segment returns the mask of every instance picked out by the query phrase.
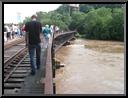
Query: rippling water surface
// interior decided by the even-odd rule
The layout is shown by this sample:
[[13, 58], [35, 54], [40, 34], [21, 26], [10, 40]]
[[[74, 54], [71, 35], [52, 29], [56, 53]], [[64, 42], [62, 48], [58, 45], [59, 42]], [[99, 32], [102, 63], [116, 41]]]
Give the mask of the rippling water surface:
[[123, 49], [124, 49], [123, 43], [119, 42], [115, 42], [88, 40], [76, 39], [78, 40], [73, 41], [72, 44], [65, 47], [62, 47], [56, 54], [56, 58], [60, 60], [61, 62], [65, 64], [65, 67], [61, 68], [56, 70], [56, 76], [55, 80], [56, 84], [56, 93], [59, 94], [123, 94], [124, 92], [124, 53]]

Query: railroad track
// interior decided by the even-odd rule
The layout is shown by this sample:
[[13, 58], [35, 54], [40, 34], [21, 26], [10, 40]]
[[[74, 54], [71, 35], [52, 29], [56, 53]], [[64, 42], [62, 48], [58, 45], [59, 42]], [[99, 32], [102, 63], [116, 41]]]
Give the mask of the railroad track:
[[[28, 87], [28, 88], [25, 86], [27, 88], [23, 89], [22, 89], [24, 81], [25, 83], [25, 78], [27, 77], [30, 72], [31, 67], [30, 66], [30, 58], [28, 57], [27, 50], [24, 46], [26, 45], [23, 43], [18, 44], [14, 43], [12, 45], [6, 46], [5, 45], [4, 58], [4, 95], [21, 94], [25, 94], [21, 91], [24, 90], [28, 91], [28, 92], [24, 92], [31, 94], [29, 91], [29, 90], [34, 93], [32, 93], [33, 94], [38, 92], [39, 93], [42, 95], [43, 94], [55, 94], [55, 84], [53, 80], [53, 71], [52, 58], [53, 54], [51, 53], [52, 45], [52, 37], [50, 40], [49, 46], [46, 52], [46, 55], [42, 57], [47, 57], [45, 58], [44, 58], [46, 62], [45, 69], [45, 76], [43, 80], [36, 81], [39, 83], [35, 83], [39, 85], [36, 85], [34, 89], [29, 89], [29, 86], [32, 80], [31, 79], [27, 79], [30, 80], [26, 83]], [[70, 36], [70, 39], [68, 35], [66, 36], [65, 37], [66, 41], [64, 40], [60, 40], [63, 38], [61, 37], [56, 38], [59, 42], [58, 44], [55, 40], [54, 43], [55, 44], [57, 45], [53, 47], [53, 48], [55, 52], [68, 40], [72, 39], [73, 35]], [[32, 87], [34, 86], [32, 83]], [[41, 81], [41, 85], [40, 83]], [[42, 91], [43, 89], [43, 93]]]
[[4, 62], [15, 54], [20, 50], [24, 48], [25, 47], [25, 43], [19, 43], [21, 44], [16, 44], [12, 46], [7, 49], [4, 49]]
[[22, 83], [24, 82], [25, 77], [29, 74], [30, 70], [30, 64], [29, 60], [30, 62], [27, 52], [27, 48], [25, 48], [25, 43], [23, 43], [23, 40], [21, 40], [17, 42], [15, 41], [11, 43], [8, 43], [9, 46], [5, 46], [4, 49], [5, 49], [4, 52], [4, 92], [5, 96], [7, 94], [14, 94], [18, 93], [18, 90], [22, 87]]
[[26, 75], [27, 77], [30, 72], [30, 64], [29, 60], [30, 61], [27, 53], [27, 49], [26, 48], [21, 50], [20, 49], [19, 54], [15, 55], [15, 59], [14, 57], [12, 61], [11, 59], [12, 62], [8, 61], [10, 62], [8, 65], [4, 66], [4, 92], [5, 96], [7, 94], [15, 94], [19, 93], [20, 88], [22, 87], [22, 83], [24, 82]]
[[16, 44], [7, 49], [5, 49], [4, 54], [4, 93], [5, 97], [7, 95], [17, 95], [22, 93], [22, 88], [24, 84], [26, 77], [30, 74], [31, 68], [30, 64], [30, 60], [29, 56], [27, 52], [27, 48], [25, 48], [25, 44], [23, 43], [19, 43], [21, 44]]
[[21, 43], [25, 43], [25, 39], [23, 38], [19, 38], [21, 39], [17, 39], [15, 40], [4, 44], [4, 50], [8, 49], [16, 45]]

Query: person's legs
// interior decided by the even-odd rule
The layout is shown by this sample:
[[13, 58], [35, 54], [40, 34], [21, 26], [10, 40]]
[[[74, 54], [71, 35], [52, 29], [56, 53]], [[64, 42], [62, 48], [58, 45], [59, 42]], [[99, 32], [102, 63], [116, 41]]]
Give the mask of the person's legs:
[[47, 38], [45, 36], [45, 40], [44, 47], [47, 48]]
[[46, 41], [45, 36], [43, 36], [43, 48], [45, 48], [45, 45]]
[[9, 41], [11, 38], [11, 32], [7, 32], [9, 33]]
[[6, 37], [7, 33], [5, 31], [4, 33], [4, 42], [8, 41], [7, 40], [7, 35]]
[[7, 42], [9, 39], [9, 32], [7, 32]]
[[37, 69], [41, 68], [40, 67], [40, 61], [41, 51], [41, 47], [40, 43], [36, 45], [36, 61]]
[[10, 32], [10, 39], [12, 39], [12, 32]]
[[46, 38], [46, 48], [48, 48], [49, 40], [49, 38]]
[[29, 54], [30, 58], [31, 70], [31, 74], [34, 75], [35, 73], [35, 65], [34, 58], [35, 46], [33, 45], [29, 45]]
[[15, 37], [15, 32], [13, 32], [12, 34], [13, 40]]

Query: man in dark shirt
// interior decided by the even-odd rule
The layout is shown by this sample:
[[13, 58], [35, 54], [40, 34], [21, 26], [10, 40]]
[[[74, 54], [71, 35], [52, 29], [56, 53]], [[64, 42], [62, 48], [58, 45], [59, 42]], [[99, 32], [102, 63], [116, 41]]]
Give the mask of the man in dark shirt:
[[[31, 69], [31, 73], [33, 76], [36, 72], [36, 66], [38, 70], [40, 67], [40, 61], [41, 47], [40, 43], [41, 43], [40, 35], [42, 28], [41, 23], [35, 20], [37, 19], [36, 15], [34, 15], [31, 17], [31, 21], [26, 23], [25, 25], [26, 35], [26, 46], [28, 46], [29, 53], [30, 57]], [[36, 51], [36, 65], [35, 67], [34, 57], [35, 49]]]

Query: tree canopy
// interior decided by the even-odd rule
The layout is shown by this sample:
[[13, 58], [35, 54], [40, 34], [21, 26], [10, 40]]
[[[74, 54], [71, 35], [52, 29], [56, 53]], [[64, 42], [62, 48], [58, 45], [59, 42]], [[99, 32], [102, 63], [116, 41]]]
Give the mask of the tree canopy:
[[[40, 21], [43, 25], [47, 24], [51, 25], [52, 24], [59, 26], [60, 29], [65, 31], [70, 30], [77, 30], [80, 36], [81, 35], [83, 36], [81, 37], [92, 39], [110, 40], [116, 40], [123, 41], [124, 39], [124, 12], [123, 5], [121, 4], [80, 4], [79, 9], [79, 11], [73, 11], [71, 10], [67, 4], [63, 4], [57, 9], [53, 11], [47, 13], [45, 12], [37, 12], [38, 21]], [[30, 18], [28, 17], [23, 21], [26, 22], [30, 20]], [[71, 11], [73, 12], [71, 14], [70, 11]]]

